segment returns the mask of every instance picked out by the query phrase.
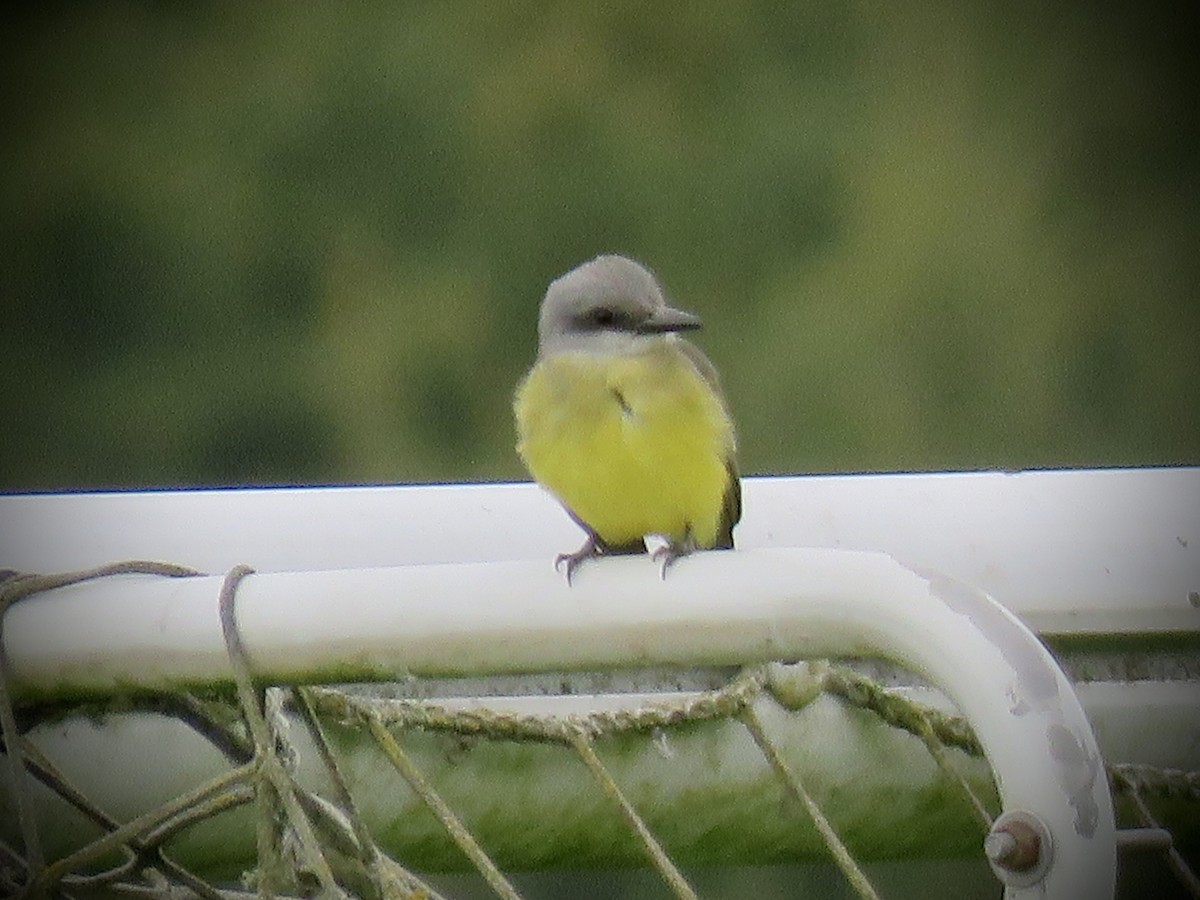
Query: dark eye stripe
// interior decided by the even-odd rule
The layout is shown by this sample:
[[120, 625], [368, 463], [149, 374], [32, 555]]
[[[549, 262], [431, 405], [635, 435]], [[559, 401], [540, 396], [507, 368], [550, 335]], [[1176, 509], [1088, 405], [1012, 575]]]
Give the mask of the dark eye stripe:
[[590, 308], [578, 318], [580, 328], [598, 330], [603, 329], [634, 330], [634, 324], [630, 316], [626, 312], [605, 306]]

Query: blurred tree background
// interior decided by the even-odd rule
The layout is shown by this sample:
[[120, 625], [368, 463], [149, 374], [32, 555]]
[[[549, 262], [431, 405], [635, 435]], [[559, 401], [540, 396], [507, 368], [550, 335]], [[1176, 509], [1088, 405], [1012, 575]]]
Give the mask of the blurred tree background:
[[0, 14], [0, 361], [0, 489], [500, 479], [525, 477], [513, 450], [510, 391], [533, 357], [537, 306], [550, 279], [598, 252], [626, 252], [656, 269], [676, 302], [705, 316], [700, 342], [721, 369], [740, 428], [743, 471], [758, 473], [1200, 463], [1200, 91], [1192, 8], [1161, 3], [713, 3], [512, 4], [125, 1], [21, 6]]

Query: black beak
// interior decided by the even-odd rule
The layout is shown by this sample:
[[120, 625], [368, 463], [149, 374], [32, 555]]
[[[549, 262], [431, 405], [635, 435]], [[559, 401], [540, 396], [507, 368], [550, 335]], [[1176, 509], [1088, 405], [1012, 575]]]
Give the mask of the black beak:
[[701, 319], [693, 313], [669, 307], [662, 307], [654, 312], [650, 317], [637, 326], [637, 331], [643, 333], [665, 333], [700, 329], [702, 323]]

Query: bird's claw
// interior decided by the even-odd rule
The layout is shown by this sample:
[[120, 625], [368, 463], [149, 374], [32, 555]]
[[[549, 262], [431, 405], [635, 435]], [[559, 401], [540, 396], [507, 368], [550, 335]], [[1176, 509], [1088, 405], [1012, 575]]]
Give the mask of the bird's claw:
[[677, 560], [691, 553], [697, 548], [690, 536], [681, 543], [669, 542], [654, 549], [651, 554], [651, 559], [660, 564], [660, 579], [665, 580], [667, 571]]
[[593, 536], [589, 536], [583, 546], [578, 550], [572, 553], [561, 553], [555, 559], [554, 567], [556, 571], [562, 571], [565, 563], [565, 575], [567, 586], [571, 586], [574, 573], [582, 562], [600, 556], [602, 552]]

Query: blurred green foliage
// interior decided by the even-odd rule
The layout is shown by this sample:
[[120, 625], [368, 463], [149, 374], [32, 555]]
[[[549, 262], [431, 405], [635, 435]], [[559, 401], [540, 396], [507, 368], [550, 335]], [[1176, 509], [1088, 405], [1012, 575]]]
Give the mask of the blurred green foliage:
[[501, 479], [524, 477], [513, 450], [510, 391], [534, 354], [536, 309], [548, 280], [598, 252], [625, 252], [655, 267], [676, 301], [703, 314], [708, 326], [698, 339], [721, 369], [740, 428], [742, 468], [750, 473], [1200, 462], [1200, 89], [1190, 14], [1161, 3], [902, 4], [735, 2], [677, 4], [156, 2], [48, 3], [0, 15], [0, 393], [0, 488]]

